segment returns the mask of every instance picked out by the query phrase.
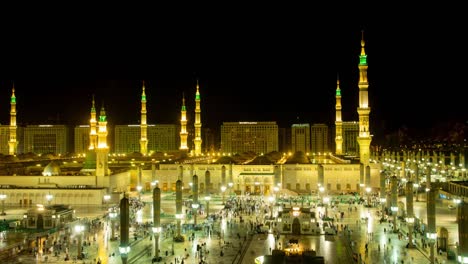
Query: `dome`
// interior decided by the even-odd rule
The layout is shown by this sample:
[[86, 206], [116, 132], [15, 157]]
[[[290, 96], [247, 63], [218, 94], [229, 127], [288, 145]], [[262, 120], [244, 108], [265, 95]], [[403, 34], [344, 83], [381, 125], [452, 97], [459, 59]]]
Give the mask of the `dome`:
[[55, 161], [51, 161], [44, 169], [42, 173], [43, 176], [55, 176], [60, 175], [61, 172], [60, 167]]

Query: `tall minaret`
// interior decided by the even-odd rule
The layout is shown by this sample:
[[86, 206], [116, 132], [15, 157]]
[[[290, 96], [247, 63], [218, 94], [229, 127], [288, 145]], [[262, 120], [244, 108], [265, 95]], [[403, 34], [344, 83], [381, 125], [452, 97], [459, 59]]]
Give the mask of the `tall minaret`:
[[17, 152], [17, 146], [18, 144], [16, 136], [17, 136], [17, 132], [16, 115], [17, 114], [16, 109], [16, 101], [14, 84], [13, 84], [11, 100], [10, 101], [11, 106], [10, 113], [10, 117], [9, 138], [9, 143], [8, 141], [9, 149], [9, 155], [15, 155]]
[[142, 91], [141, 100], [141, 123], [140, 128], [141, 128], [140, 149], [140, 153], [144, 155], [147, 155], [148, 150], [147, 149], [148, 142], [147, 135], [147, 118], [146, 101], [145, 86], [145, 82], [143, 81]]
[[185, 98], [183, 93], [182, 103], [181, 114], [181, 122], [180, 141], [180, 150], [188, 150], [187, 142], [188, 134], [186, 127], [187, 124], [186, 113]]
[[108, 176], [108, 156], [109, 148], [107, 144], [107, 136], [108, 134], [107, 129], [107, 125], [106, 114], [104, 106], [102, 106], [100, 111], [99, 120], [99, 126], [97, 134], [98, 136], [98, 143], [96, 151], [96, 156], [97, 160], [96, 163], [96, 175], [98, 179], [98, 186], [102, 186], [102, 178], [99, 176]]
[[97, 146], [97, 133], [96, 126], [97, 122], [96, 117], [96, 112], [94, 96], [93, 94], [91, 111], [90, 118], [90, 136], [89, 143], [90, 141], [89, 150], [94, 150]]
[[196, 105], [195, 110], [195, 125], [194, 123], [195, 131], [195, 140], [194, 138], [195, 149], [194, 154], [196, 155], [200, 155], [201, 153], [201, 146], [202, 142], [201, 135], [201, 125], [202, 127], [200, 113], [201, 113], [200, 104], [200, 100], [199, 85], [198, 80], [197, 78], [196, 92], [195, 101]]
[[335, 124], [336, 130], [335, 134], [336, 134], [335, 140], [336, 146], [335, 154], [340, 155], [342, 155], [342, 146], [343, 142], [342, 131], [342, 116], [341, 109], [342, 111], [341, 98], [341, 91], [339, 85], [339, 78], [337, 78], [336, 99], [336, 107], [335, 105], [336, 113], [336, 119]]
[[359, 117], [359, 135], [357, 139], [360, 149], [360, 162], [366, 166], [369, 162], [370, 154], [370, 145], [372, 140], [369, 128], [369, 118], [370, 110], [368, 98], [368, 92], [367, 67], [368, 69], [367, 60], [367, 56], [364, 48], [365, 44], [363, 35], [365, 34], [362, 30], [361, 49], [359, 68], [360, 75], [358, 84], [359, 90], [359, 105], [357, 110]]

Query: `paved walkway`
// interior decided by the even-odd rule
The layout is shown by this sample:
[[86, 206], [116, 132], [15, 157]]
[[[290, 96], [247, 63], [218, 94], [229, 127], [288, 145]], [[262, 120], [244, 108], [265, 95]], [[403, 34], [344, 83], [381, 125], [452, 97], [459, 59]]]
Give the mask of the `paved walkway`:
[[[248, 215], [243, 214], [244, 222], [240, 223], [237, 218], [226, 217], [214, 223], [214, 230], [209, 235], [203, 230], [194, 232], [196, 237], [192, 242], [187, 239], [181, 243], [172, 243], [172, 236], [168, 234], [161, 236], [160, 241], [161, 263], [176, 263], [177, 257], [177, 264], [200, 263], [200, 251], [197, 251], [197, 245], [202, 245], [202, 255], [205, 263], [222, 263], [252, 264], [257, 257], [268, 254], [280, 245], [286, 245], [290, 238], [298, 238], [303, 248], [316, 250], [318, 256], [325, 256], [325, 263], [353, 263], [353, 256], [361, 257], [361, 263], [429, 263], [428, 254], [428, 249], [422, 249], [418, 244], [416, 248], [406, 249], [407, 239], [398, 239], [398, 235], [388, 231], [391, 229], [388, 222], [378, 223], [377, 208], [369, 209], [359, 205], [351, 207], [352, 211], [348, 211], [349, 205], [341, 204], [338, 209], [329, 209], [329, 215], [335, 215], [341, 212], [345, 212], [343, 219], [337, 222], [339, 233], [335, 235], [301, 236], [281, 235], [277, 241], [272, 234], [262, 234], [250, 235], [248, 222], [255, 219], [258, 215], [254, 214]], [[110, 231], [109, 223], [103, 219], [103, 226], [93, 234], [87, 234], [86, 240], [92, 244], [83, 248], [88, 258], [75, 263], [96, 263], [99, 257], [103, 263], [115, 264], [122, 263], [118, 250], [119, 241], [109, 241]], [[52, 254], [48, 255], [46, 261], [45, 256], [35, 257], [32, 253], [23, 251], [22, 253], [2, 262], [1, 264], [20, 263], [71, 263], [78, 250], [76, 243], [72, 243], [69, 249], [71, 260], [65, 261], [63, 251], [57, 258]], [[128, 263], [151, 263], [153, 248], [153, 238], [140, 234], [139, 239], [132, 242]], [[77, 208], [77, 215], [91, 219], [102, 216], [104, 208]], [[222, 208], [222, 204], [210, 204], [211, 213], [217, 212]], [[437, 256], [441, 263], [451, 264], [456, 262], [447, 260], [446, 256]], [[360, 219], [362, 215], [366, 216], [368, 212], [372, 219], [368, 222]], [[347, 225], [350, 232], [345, 232], [340, 225]], [[187, 238], [191, 236], [192, 230], [182, 234]], [[199, 216], [198, 223], [205, 221], [204, 216]], [[407, 227], [402, 225], [402, 232], [407, 233]], [[11, 216], [15, 212], [20, 215], [18, 211], [6, 212]], [[175, 248], [172, 256], [172, 248]], [[366, 243], [368, 248], [366, 254]]]

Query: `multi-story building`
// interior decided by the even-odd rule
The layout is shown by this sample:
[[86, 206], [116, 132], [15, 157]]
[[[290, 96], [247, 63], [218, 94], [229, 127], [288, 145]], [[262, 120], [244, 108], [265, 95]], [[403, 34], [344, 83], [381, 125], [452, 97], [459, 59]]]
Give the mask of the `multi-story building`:
[[218, 152], [219, 150], [219, 140], [220, 142], [219, 134], [219, 130], [217, 131], [211, 128], [203, 128], [202, 131], [203, 131], [202, 136], [203, 136], [202, 145], [202, 149], [203, 149], [208, 152]]
[[285, 153], [289, 152], [292, 150], [291, 145], [291, 140], [292, 142], [291, 135], [291, 128], [287, 127], [289, 128], [278, 128], [278, 141], [279, 151]]
[[[8, 142], [9, 142], [11, 126], [7, 125], [0, 125], [0, 154], [7, 155], [9, 155], [9, 146]], [[24, 145], [24, 141], [23, 139], [24, 135], [24, 131], [23, 127], [17, 127], [16, 131], [17, 147], [17, 153], [19, 154], [23, 153]]]
[[310, 129], [311, 131], [311, 151], [315, 153], [322, 153], [329, 152], [328, 130], [328, 126], [325, 124], [313, 124]]
[[90, 125], [81, 125], [74, 128], [74, 152], [77, 154], [83, 154], [87, 152], [89, 148], [90, 144]]
[[179, 135], [180, 127], [174, 124], [156, 124], [156, 125], [148, 127], [148, 138], [149, 142], [148, 145], [149, 151], [156, 151], [154, 152], [163, 151], [171, 151], [178, 150], [180, 143], [180, 139]]
[[[153, 124], [147, 126], [148, 132], [148, 151], [172, 151], [178, 149], [179, 133], [178, 126], [170, 124]], [[115, 125], [115, 132], [114, 152], [119, 153], [125, 153], [140, 152], [140, 134], [141, 132], [140, 125]]]
[[59, 154], [63, 155], [71, 152], [71, 145], [72, 145], [69, 127], [65, 125], [29, 125], [24, 128], [24, 152], [26, 153], [30, 152], [38, 154], [50, 153]]
[[293, 153], [294, 152], [301, 151], [305, 153], [306, 153], [310, 152], [311, 148], [310, 141], [310, 125], [308, 124], [293, 124], [291, 128], [291, 134], [292, 142], [291, 144]]
[[359, 122], [353, 121], [345, 121], [342, 123], [343, 139], [343, 154], [348, 155], [358, 155], [359, 153], [359, 146], [357, 140], [358, 135], [359, 137]]
[[221, 128], [221, 151], [229, 153], [241, 153], [251, 151], [258, 153], [268, 153], [274, 151], [278, 151], [278, 125], [274, 122], [224, 122]]

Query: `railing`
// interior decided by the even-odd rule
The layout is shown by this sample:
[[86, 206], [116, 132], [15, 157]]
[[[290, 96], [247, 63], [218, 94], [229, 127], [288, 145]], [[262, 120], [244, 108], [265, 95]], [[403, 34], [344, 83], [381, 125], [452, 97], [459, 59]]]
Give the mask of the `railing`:
[[468, 186], [464, 185], [463, 183], [453, 182], [434, 182], [436, 183], [431, 183], [432, 187], [439, 188], [448, 193], [455, 195], [459, 197], [468, 197]]
[[[247, 241], [244, 242], [232, 262], [232, 264], [238, 263], [236, 264], [241, 264], [245, 255], [247, 252], [248, 248], [249, 248], [254, 236], [253, 234], [246, 234], [247, 238], [248, 237]], [[239, 256], [239, 259], [236, 258]]]

